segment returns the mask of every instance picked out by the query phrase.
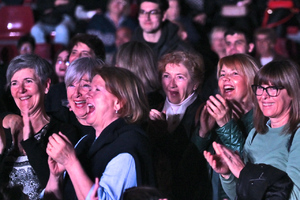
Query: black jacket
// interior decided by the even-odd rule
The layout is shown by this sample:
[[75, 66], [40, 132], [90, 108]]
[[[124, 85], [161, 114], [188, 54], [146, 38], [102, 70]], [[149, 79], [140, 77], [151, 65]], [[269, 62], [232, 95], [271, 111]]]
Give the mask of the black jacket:
[[257, 164], [247, 163], [241, 172], [236, 188], [237, 192], [237, 200], [288, 200], [293, 187], [293, 182], [289, 177], [286, 172], [280, 170], [270, 165], [262, 164]]
[[136, 29], [132, 38], [133, 41], [137, 41], [147, 43], [151, 48], [156, 55], [158, 59], [163, 55], [167, 53], [169, 53], [176, 50], [181, 51], [195, 51], [189, 44], [182, 41], [178, 35], [179, 26], [175, 25], [167, 20], [162, 23], [162, 33], [160, 38], [158, 42], [156, 43], [150, 43], [146, 41], [145, 40], [143, 36], [143, 31], [141, 27], [139, 27]]
[[[136, 165], [137, 181], [137, 185], [139, 186], [143, 185], [154, 186], [153, 166], [151, 157], [150, 148], [146, 134], [139, 126], [132, 124], [127, 124], [124, 119], [120, 118], [113, 122], [107, 127], [102, 132], [94, 143], [95, 134], [90, 134], [81, 140], [76, 149], [76, 153], [79, 160], [86, 173], [93, 182], [96, 176], [97, 177], [101, 178], [103, 172], [104, 172], [107, 165], [113, 158], [122, 153], [128, 153], [133, 156]], [[67, 176], [64, 183], [64, 199], [77, 199], [70, 178]]]

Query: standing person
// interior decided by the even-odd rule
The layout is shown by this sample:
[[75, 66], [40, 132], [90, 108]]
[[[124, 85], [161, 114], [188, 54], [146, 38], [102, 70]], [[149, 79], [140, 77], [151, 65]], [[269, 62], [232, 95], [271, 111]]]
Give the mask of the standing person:
[[[49, 63], [45, 60], [33, 54], [27, 54], [16, 57], [11, 61], [6, 74], [8, 82], [7, 84], [10, 88], [14, 100], [20, 111], [23, 121], [21, 132], [17, 134], [12, 133], [12, 137], [14, 142], [12, 149], [7, 149], [6, 154], [1, 167], [1, 182], [13, 187], [22, 187], [23, 193], [27, 195], [31, 199], [38, 199], [38, 195], [45, 186], [49, 177], [48, 157], [46, 150], [48, 139], [53, 132], [62, 132], [71, 142], [71, 144], [75, 144], [79, 138], [76, 129], [72, 126], [67, 124], [63, 124], [50, 116], [45, 111], [44, 103], [45, 95], [48, 93], [51, 82], [50, 77], [52, 69]], [[16, 127], [10, 127], [11, 130]]]
[[68, 46], [71, 31], [74, 29], [75, 25], [74, 21], [72, 17], [74, 12], [75, 0], [38, 0], [36, 4], [37, 4], [37, 10], [39, 13], [39, 19], [37, 23], [31, 28], [31, 34], [34, 38], [37, 44], [46, 43], [46, 37], [49, 36], [52, 31], [56, 32], [54, 39], [54, 44], [61, 44], [65, 46]]
[[132, 40], [137, 41], [144, 42], [151, 47], [157, 58], [158, 59], [165, 54], [177, 50], [193, 50], [191, 47], [181, 40], [177, 33], [179, 28], [178, 26], [172, 23], [165, 19], [165, 13], [169, 6], [167, 0], [141, 0], [140, 3], [140, 8], [138, 18], [140, 27], [135, 30]]
[[[231, 199], [235, 199], [236, 196], [241, 199], [252, 198], [254, 194], [256, 199], [300, 199], [300, 163], [299, 159], [300, 147], [300, 140], [299, 129], [300, 115], [299, 111], [300, 105], [300, 97], [299, 93], [300, 83], [299, 66], [292, 62], [287, 60], [280, 61], [271, 61], [260, 69], [254, 78], [253, 91], [256, 96], [254, 111], [254, 127], [249, 134], [245, 143], [241, 160], [239, 155], [219, 144], [214, 143], [214, 148], [217, 154], [213, 155], [207, 152], [204, 152], [205, 157], [216, 172], [221, 174], [221, 179], [225, 190]], [[295, 186], [289, 187], [289, 177]], [[288, 175], [287, 179], [279, 179], [285, 175], [284, 171]]]
[[152, 126], [149, 133], [154, 144], [155, 151], [157, 151], [155, 161], [157, 173], [160, 174], [158, 182], [159, 188], [164, 193], [175, 199], [210, 199], [210, 193], [205, 162], [195, 146], [191, 142], [192, 133], [195, 127], [195, 116], [198, 107], [204, 102], [199, 95], [204, 74], [204, 66], [202, 57], [196, 54], [177, 51], [163, 56], [159, 62], [158, 66], [162, 84], [166, 97], [164, 104], [159, 108], [150, 110], [150, 116]]
[[[59, 133], [53, 135], [48, 144], [47, 151], [50, 157], [49, 162], [51, 173], [45, 192], [45, 196], [53, 194], [56, 198], [73, 199], [77, 198], [82, 199], [89, 198], [95, 187], [99, 189], [97, 193], [99, 199], [122, 199], [125, 189], [130, 187], [151, 184], [153, 183], [152, 164], [147, 137], [143, 130], [139, 127], [139, 122], [142, 122], [147, 117], [148, 109], [147, 102], [142, 85], [138, 78], [131, 72], [125, 69], [113, 67], [103, 67], [100, 69], [96, 70], [90, 87], [82, 87], [83, 90], [88, 89], [87, 98], [88, 109], [86, 122], [95, 128], [95, 133], [87, 135], [79, 142], [74, 150], [69, 141]], [[64, 186], [62, 190], [59, 189], [59, 178], [65, 169], [67, 173], [64, 179]], [[94, 181], [96, 177], [100, 179], [99, 185], [95, 186]]]

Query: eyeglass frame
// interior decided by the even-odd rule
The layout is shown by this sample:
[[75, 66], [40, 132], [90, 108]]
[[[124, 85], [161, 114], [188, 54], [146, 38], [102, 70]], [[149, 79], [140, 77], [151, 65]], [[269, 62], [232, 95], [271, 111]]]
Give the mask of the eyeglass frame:
[[55, 62], [58, 64], [62, 64], [63, 63], [67, 66], [71, 65], [70, 64], [68, 60], [61, 60], [59, 59]]
[[[140, 17], [147, 18], [147, 19], [152, 17], [156, 17], [162, 13], [162, 12], [156, 9], [152, 10], [151, 10], [147, 12], [144, 10], [140, 9], [138, 13], [139, 18]], [[153, 13], [155, 11], [158, 13]]]
[[[262, 96], [264, 91], [266, 91], [267, 94], [271, 97], [277, 97], [279, 95], [279, 91], [285, 88], [282, 86], [272, 86], [264, 87], [260, 85], [251, 85], [252, 90], [255, 95], [258, 96]], [[276, 89], [276, 95], [270, 95], [268, 91], [269, 88]], [[257, 92], [257, 88], [260, 87], [263, 89], [262, 93], [258, 95]]]

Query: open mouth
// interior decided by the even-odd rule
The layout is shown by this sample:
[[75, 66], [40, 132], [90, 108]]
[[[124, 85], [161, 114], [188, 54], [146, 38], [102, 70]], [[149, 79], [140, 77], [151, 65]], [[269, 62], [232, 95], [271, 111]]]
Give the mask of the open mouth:
[[271, 106], [275, 103], [266, 102], [264, 103], [262, 103], [262, 105], [268, 107], [266, 106]]
[[232, 86], [224, 86], [224, 91], [225, 93], [233, 91], [235, 88]]
[[76, 107], [84, 107], [86, 105], [86, 101], [84, 100], [80, 101], [74, 101]]
[[59, 71], [64, 72], [66, 71], [66, 68], [59, 68]]
[[95, 109], [94, 105], [93, 105], [89, 103], [88, 106], [88, 110], [87, 114], [92, 113]]
[[22, 101], [25, 100], [27, 100], [32, 96], [27, 96], [26, 97], [22, 97], [18, 98]]
[[175, 96], [179, 94], [179, 92], [175, 91], [169, 91], [169, 92], [171, 96]]

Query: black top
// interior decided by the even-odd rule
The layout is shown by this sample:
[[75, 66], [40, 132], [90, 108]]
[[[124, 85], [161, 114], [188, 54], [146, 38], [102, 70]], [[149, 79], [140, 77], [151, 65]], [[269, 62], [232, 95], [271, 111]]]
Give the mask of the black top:
[[[81, 140], [76, 147], [76, 154], [83, 168], [92, 181], [97, 177], [101, 178], [103, 172], [104, 172], [107, 165], [113, 158], [122, 153], [128, 153], [133, 156], [135, 161], [137, 177], [137, 186], [146, 185], [154, 186], [153, 168], [149, 143], [145, 132], [137, 125], [131, 124], [127, 124], [124, 119], [120, 118], [113, 122], [103, 130], [99, 137], [95, 141], [95, 134], [90, 134]], [[64, 182], [64, 199], [77, 199], [70, 179], [67, 175]]]
[[[79, 135], [74, 127], [68, 124], [64, 124], [53, 118], [51, 118], [50, 123], [43, 127], [38, 133], [41, 133], [41, 139], [37, 139], [37, 138], [33, 136], [28, 139], [24, 141], [22, 139], [21, 144], [26, 153], [28, 157], [29, 162], [35, 171], [37, 175], [42, 187], [45, 187], [48, 181], [50, 173], [48, 165], [48, 156], [46, 150], [47, 145], [49, 136], [55, 133], [61, 132], [66, 135], [73, 145], [75, 145], [79, 139]], [[7, 156], [11, 156], [16, 157], [20, 155], [16, 154], [12, 155], [9, 152]], [[5, 179], [5, 177], [1, 177], [1, 179]], [[4, 176], [9, 175], [8, 173]], [[6, 161], [4, 159], [3, 163]]]
[[145, 40], [143, 36], [143, 31], [141, 27], [139, 27], [136, 29], [132, 38], [133, 41], [138, 41], [143, 42], [148, 44], [156, 55], [158, 59], [163, 55], [167, 53], [169, 53], [176, 50], [181, 51], [195, 51], [189, 44], [182, 41], [178, 35], [178, 29], [180, 28], [176, 25], [167, 20], [162, 23], [162, 33], [160, 38], [158, 42], [154, 43], [150, 43], [146, 41]]

